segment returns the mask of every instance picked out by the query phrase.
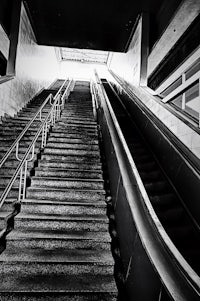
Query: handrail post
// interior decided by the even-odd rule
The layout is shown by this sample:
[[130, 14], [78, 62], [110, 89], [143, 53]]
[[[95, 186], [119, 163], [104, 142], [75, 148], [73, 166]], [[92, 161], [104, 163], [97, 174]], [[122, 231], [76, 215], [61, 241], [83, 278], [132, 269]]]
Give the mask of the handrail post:
[[22, 200], [24, 200], [25, 199], [26, 189], [27, 173], [27, 170], [28, 162], [27, 159], [24, 164], [24, 174], [23, 189]]

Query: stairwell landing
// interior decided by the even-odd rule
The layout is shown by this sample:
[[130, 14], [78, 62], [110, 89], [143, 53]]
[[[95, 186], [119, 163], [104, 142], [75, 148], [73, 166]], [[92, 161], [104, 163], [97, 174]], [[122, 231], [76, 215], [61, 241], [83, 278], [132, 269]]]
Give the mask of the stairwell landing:
[[[106, 212], [105, 194], [99, 146], [97, 125], [94, 120], [90, 90], [88, 82], [76, 82], [74, 89], [65, 105], [60, 121], [54, 126], [49, 135], [48, 142], [34, 171], [35, 175], [31, 177], [31, 186], [27, 189], [26, 198], [22, 204], [21, 213], [16, 216], [14, 230], [7, 236], [7, 248], [0, 256], [1, 263], [0, 268], [1, 281], [0, 286], [0, 300], [98, 300], [117, 300], [117, 291], [113, 275], [114, 263], [110, 249], [110, 237], [108, 231], [108, 220]], [[6, 212], [9, 201], [1, 208]]]

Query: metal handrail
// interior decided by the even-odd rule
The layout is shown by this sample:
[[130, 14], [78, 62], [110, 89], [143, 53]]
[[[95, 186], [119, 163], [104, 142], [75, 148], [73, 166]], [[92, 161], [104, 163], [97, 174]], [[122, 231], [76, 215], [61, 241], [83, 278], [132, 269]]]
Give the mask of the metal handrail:
[[[21, 139], [27, 131], [38, 116], [40, 113], [40, 121], [41, 119], [41, 114], [42, 110], [44, 107], [52, 97], [52, 94], [49, 94], [48, 96], [38, 110], [35, 115], [28, 123], [21, 133], [20, 133], [16, 139], [13, 143], [0, 161], [0, 169], [5, 162], [11, 153], [12, 153], [14, 149], [18, 144]], [[67, 80], [68, 79], [66, 79], [56, 94], [53, 99], [56, 99], [61, 92]]]
[[[44, 148], [46, 141], [46, 136], [44, 133], [44, 129], [47, 129], [50, 121], [53, 125], [58, 117], [59, 119], [59, 115], [57, 112], [57, 106], [60, 105], [60, 93], [59, 95], [58, 92], [56, 97], [54, 97], [54, 101], [50, 110], [46, 117], [42, 122], [38, 130], [28, 148], [22, 159], [20, 159], [20, 162], [15, 171], [11, 179], [7, 185], [3, 193], [0, 198], [0, 208], [1, 208], [5, 201], [12, 187], [12, 186], [16, 179], [20, 171], [21, 171], [20, 184], [22, 180], [21, 178], [22, 176], [25, 181], [26, 179], [26, 174], [27, 162], [33, 159], [35, 144], [35, 143], [42, 132], [45, 142], [43, 145]], [[25, 191], [26, 181], [24, 184], [22, 197], [24, 198], [25, 196]], [[19, 188], [19, 196], [18, 201], [21, 201], [21, 192]], [[70, 90], [71, 86], [72, 85], [68, 85], [66, 89]], [[27, 158], [31, 152], [32, 150], [32, 153], [31, 158]], [[23, 167], [25, 167], [24, 177], [23, 175]], [[70, 83], [72, 84], [73, 82], [71, 79]], [[19, 141], [18, 141], [16, 145], [17, 145]]]
[[[195, 298], [196, 301], [200, 296], [200, 278], [183, 257], [174, 245], [161, 224], [152, 206], [131, 154], [125, 140], [106, 93], [98, 76], [97, 72], [95, 72], [97, 91], [100, 98], [109, 113], [107, 113], [107, 119], [112, 132], [113, 137], [118, 140], [119, 145], [113, 144], [118, 158], [118, 162], [122, 175], [123, 186], [126, 192], [127, 198], [131, 211], [132, 216], [138, 230], [139, 235], [145, 249], [160, 277], [170, 293], [175, 300], [189, 300], [184, 295], [183, 287], [187, 290], [188, 294], [192, 294]], [[138, 188], [137, 192], [142, 197], [144, 208], [142, 205], [140, 200], [134, 197], [136, 194], [134, 187], [133, 179], [135, 181]], [[147, 220], [149, 221], [149, 226], [145, 225]], [[123, 159], [125, 155], [127, 159]], [[131, 182], [131, 175], [133, 180]]]
[[61, 105], [63, 109], [65, 99], [68, 98], [70, 91], [73, 90], [74, 86], [74, 81], [72, 80], [70, 81], [69, 82], [66, 88], [66, 89], [63, 94], [61, 98]]

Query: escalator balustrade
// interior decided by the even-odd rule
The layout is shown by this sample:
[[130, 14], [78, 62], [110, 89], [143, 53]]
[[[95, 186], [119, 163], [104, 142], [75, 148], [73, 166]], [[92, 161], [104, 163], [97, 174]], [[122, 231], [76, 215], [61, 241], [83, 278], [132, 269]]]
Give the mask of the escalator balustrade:
[[104, 87], [113, 109], [128, 146], [133, 158], [148, 195], [154, 209], [162, 225], [176, 247], [196, 273], [200, 275], [200, 262], [199, 258], [200, 250], [200, 234], [196, 226], [192, 220], [180, 198], [178, 193], [171, 184], [166, 175], [162, 167], [159, 163], [153, 151], [149, 146], [140, 132], [139, 125], [135, 123], [124, 106], [119, 97], [111, 88], [108, 83], [103, 82]]

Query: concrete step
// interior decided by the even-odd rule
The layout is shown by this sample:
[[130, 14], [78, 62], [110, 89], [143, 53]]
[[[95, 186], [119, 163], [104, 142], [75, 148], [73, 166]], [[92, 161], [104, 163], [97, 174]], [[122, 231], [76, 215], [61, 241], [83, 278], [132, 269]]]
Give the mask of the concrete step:
[[[9, 198], [17, 198], [19, 193], [19, 189], [15, 187], [13, 188], [12, 186], [12, 188], [8, 195]], [[1, 196], [4, 191], [6, 187], [5, 185], [0, 185], [0, 194]]]
[[[27, 263], [23, 264], [21, 263], [16, 269], [16, 261], [11, 264], [5, 264], [1, 269], [5, 268], [5, 272], [2, 272], [4, 276], [2, 279], [0, 286], [0, 291], [9, 293], [14, 292], [31, 292], [31, 294], [38, 292], [40, 296], [49, 292], [54, 292], [56, 297], [60, 292], [66, 296], [65, 294], [69, 293], [75, 295], [79, 292], [83, 295], [84, 291], [87, 295], [91, 293], [93, 294], [101, 292], [107, 292], [116, 293], [116, 287], [112, 274], [105, 274], [109, 271], [110, 273], [109, 266], [102, 270], [103, 266], [97, 270], [95, 264], [88, 266], [88, 270], [85, 265], [79, 265], [75, 270], [72, 265], [62, 263], [55, 268], [55, 264], [46, 264], [46, 272], [41, 273], [41, 268], [37, 274], [37, 267], [39, 266], [45, 270], [45, 265], [32, 264], [30, 275], [29, 272]], [[68, 272], [73, 269], [73, 274]], [[97, 273], [103, 270], [104, 270], [104, 273]], [[23, 269], [27, 267], [24, 273]], [[71, 299], [75, 301], [80, 299]], [[46, 273], [51, 270], [51, 273]], [[96, 270], [96, 273], [92, 273]], [[56, 298], [52, 300], [58, 300]], [[68, 299], [62, 299], [67, 301]]]
[[[7, 120], [8, 121], [1, 126], [4, 127], [12, 127], [23, 128], [27, 125], [30, 120], [31, 119], [27, 120], [23, 120], [19, 118], [15, 118], [11, 119]], [[33, 128], [40, 125], [41, 123], [42, 122], [38, 120], [34, 120], [31, 125], [31, 129], [33, 126]]]
[[[18, 123], [17, 120], [13, 120], [13, 122], [9, 121], [11, 122], [6, 122], [1, 125], [0, 126], [0, 130], [10, 130], [14, 128], [14, 130], [21, 130], [25, 128], [28, 122], [22, 122], [21, 119]], [[36, 130], [34, 129], [37, 128], [38, 128], [41, 123], [40, 121], [33, 121], [32, 125], [31, 123], [30, 129]]]
[[66, 118], [63, 112], [62, 115], [61, 120], [57, 123], [60, 125], [66, 124], [67, 122], [67, 124], [80, 125], [91, 125], [95, 126], [97, 125], [95, 121], [92, 119], [86, 118], [82, 119], [84, 118], [77, 118], [79, 117], [73, 118], [69, 118], [71, 117]]
[[66, 162], [83, 163], [95, 163], [99, 164], [100, 162], [100, 158], [96, 156], [86, 155], [87, 154], [83, 155], [75, 154], [74, 153], [69, 155], [64, 155], [57, 153], [59, 154], [49, 154], [45, 153], [47, 154], [42, 154], [41, 158], [45, 160], [57, 162], [59, 162], [59, 164], [63, 162], [66, 163]]
[[[63, 178], [63, 177], [67, 178], [71, 177], [77, 179], [75, 178], [90, 179], [102, 179], [102, 171], [100, 170], [96, 171], [95, 169], [94, 171], [88, 170], [74, 169], [70, 169], [54, 168], [46, 167], [40, 168], [42, 167], [38, 167], [36, 168], [35, 169], [35, 175], [38, 177], [58, 177]], [[0, 173], [1, 175], [1, 171], [0, 169]]]
[[104, 181], [100, 179], [75, 179], [71, 178], [51, 177], [44, 177], [46, 176], [38, 177], [35, 176], [31, 178], [31, 186], [34, 187], [45, 187], [49, 188], [51, 187], [69, 189], [88, 189], [92, 190], [95, 189], [99, 190], [104, 188]]
[[[11, 167], [1, 167], [0, 170], [0, 176], [2, 177], [6, 175], [6, 177], [11, 177], [14, 173], [16, 168], [14, 168], [14, 165], [13, 167], [11, 163], [10, 166]], [[27, 175], [29, 178], [30, 174], [30, 167], [27, 171]], [[1, 177], [0, 181], [0, 183], [2, 179]]]
[[[3, 165], [3, 167], [8, 168], [15, 168], [19, 165], [19, 161], [17, 160], [15, 159], [17, 158], [8, 158], [10, 159], [6, 161]], [[29, 169], [33, 168], [34, 164], [34, 161], [30, 161], [32, 162], [28, 162], [28, 169]]]
[[[12, 280], [13, 286], [15, 282], [13, 280], [17, 278], [23, 280], [19, 278], [26, 278], [26, 288], [30, 288], [27, 282], [34, 283], [35, 288], [37, 281], [42, 280], [42, 284], [50, 278], [52, 282], [52, 277], [57, 278], [64, 276], [66, 289], [66, 291], [68, 286], [70, 289], [75, 288], [78, 282], [80, 291], [84, 289], [84, 285], [79, 282], [81, 280], [87, 282], [89, 277], [91, 281], [91, 279], [97, 277], [101, 284], [101, 276], [108, 276], [113, 274], [113, 267], [112, 263], [90, 262], [84, 263], [74, 262], [65, 262], [64, 260], [60, 262], [51, 261], [45, 262], [36, 262], [29, 260], [25, 261], [12, 261], [2, 262], [0, 266], [0, 276], [3, 272], [4, 277], [10, 282]], [[67, 281], [70, 277], [73, 279], [74, 283], [70, 285], [71, 281]], [[0, 291], [3, 287], [4, 281], [2, 281], [0, 285]], [[87, 286], [90, 285], [91, 286], [93, 285], [88, 283]], [[42, 287], [41, 283], [37, 283]], [[54, 287], [52, 283], [50, 287]], [[32, 281], [34, 277], [34, 282]]]
[[29, 116], [24, 115], [26, 116], [20, 116], [18, 114], [14, 119], [19, 121], [17, 122], [21, 122], [28, 123], [32, 118]]
[[68, 120], [65, 122], [62, 121], [62, 119], [56, 124], [55, 128], [61, 128], [61, 127], [65, 129], [66, 128], [75, 128], [88, 129], [86, 130], [91, 129], [92, 131], [92, 129], [96, 130], [97, 129], [97, 125], [94, 121], [91, 125], [91, 123], [79, 122], [80, 123], [74, 122], [73, 123], [72, 119], [70, 123]]
[[[44, 214], [67, 215], [68, 217], [73, 216], [80, 216], [85, 215], [89, 216], [90, 215], [105, 216], [106, 212], [106, 206], [105, 202], [89, 203], [91, 202], [85, 203], [77, 202], [63, 201], [63, 202], [47, 200], [26, 199], [22, 201], [21, 210], [22, 214], [40, 214], [44, 213]], [[15, 199], [7, 199], [0, 211], [7, 212], [12, 208]]]
[[72, 144], [81, 145], [79, 144], [88, 145], [98, 145], [98, 139], [92, 139], [88, 138], [88, 139], [81, 137], [82, 138], [65, 137], [52, 137], [52, 135], [51, 134], [48, 140], [48, 143], [57, 143], [63, 145], [61, 144], [65, 144], [74, 145]]
[[[30, 144], [25, 145], [27, 146], [22, 146], [22, 142], [21, 144], [20, 142], [19, 151], [20, 156], [21, 154], [25, 154]], [[2, 156], [9, 150], [9, 146], [6, 147], [5, 145], [1, 146], [0, 147], [0, 157], [4, 157]], [[10, 156], [13, 158], [16, 157], [16, 150], [14, 150], [14, 153], [11, 153]], [[36, 146], [35, 149], [35, 153], [38, 153], [40, 149], [38, 146]], [[39, 142], [37, 145], [40, 145]], [[11, 154], [12, 154], [14, 155], [12, 157]]]
[[67, 111], [71, 109], [72, 108], [74, 108], [80, 111], [83, 111], [85, 109], [91, 109], [92, 107], [92, 102], [93, 101], [89, 100], [88, 101], [84, 99], [84, 101], [71, 100], [67, 102], [65, 108]]
[[45, 300], [52, 301], [56, 300], [63, 301], [67, 301], [65, 300], [72, 301], [116, 301], [117, 299], [117, 292], [105, 292], [101, 291], [91, 292], [87, 291], [83, 292], [74, 291], [66, 292], [58, 292], [60, 291], [52, 292], [42, 292], [42, 294], [37, 292], [26, 292], [22, 291], [24, 292], [10, 292], [12, 293], [5, 292], [1, 292], [0, 295], [1, 300], [4, 301], [10, 300], [17, 301], [22, 301], [20, 300], [27, 301], [31, 300], [34, 301], [47, 301]]
[[[12, 160], [12, 161], [16, 160], [18, 163], [19, 165], [19, 160], [18, 162], [16, 158], [16, 154], [17, 153], [13, 152], [8, 156], [10, 157], [6, 160], [10, 160], [8, 161]], [[22, 159], [23, 159], [24, 156], [26, 151], [23, 151], [19, 150], [19, 158]], [[35, 153], [33, 157], [33, 161], [35, 161], [37, 158], [37, 153], [39, 153], [39, 149], [36, 148], [35, 151]], [[1, 151], [0, 155], [0, 159], [3, 158], [3, 157], [6, 153], [8, 151]]]
[[66, 133], [66, 135], [64, 135], [60, 136], [55, 133], [52, 133], [51, 131], [51, 133], [48, 140], [49, 142], [68, 143], [72, 144], [74, 143], [81, 144], [94, 145], [92, 144], [98, 145], [98, 137], [96, 137], [96, 135], [92, 137], [90, 136], [78, 134], [77, 133], [75, 134]]
[[64, 169], [75, 169], [86, 170], [91, 171], [98, 170], [98, 171], [102, 169], [102, 166], [100, 162], [98, 164], [96, 161], [94, 162], [89, 161], [88, 163], [80, 162], [74, 162], [74, 160], [71, 162], [66, 162], [66, 160], [62, 162], [59, 162], [59, 166], [58, 163], [55, 161], [46, 160], [43, 158], [40, 160], [39, 161], [38, 166], [41, 168], [59, 168], [57, 167]]
[[76, 117], [74, 118], [78, 117], [84, 119], [84, 118], [88, 118], [94, 120], [94, 116], [92, 111], [90, 112], [75, 112], [74, 110], [74, 113], [71, 109], [71, 111], [69, 111], [63, 115], [65, 118], [72, 117], [70, 118]]
[[53, 188], [47, 187], [49, 188], [39, 187], [34, 187], [30, 186], [32, 187], [27, 188], [26, 198], [39, 199], [57, 200], [60, 201], [78, 201], [87, 203], [88, 202], [101, 202], [105, 200], [105, 192], [104, 190], [74, 189], [59, 189]]
[[[0, 135], [3, 136], [1, 135], [10, 136], [15, 136], [15, 138], [17, 134], [17, 136], [22, 132], [23, 128], [21, 129], [11, 128], [7, 128], [9, 129], [0, 129]], [[36, 135], [36, 134], [38, 130], [38, 128], [31, 128], [33, 129], [29, 129], [26, 133], [26, 135]]]
[[59, 133], [63, 134], [68, 133], [81, 133], [83, 135], [89, 135], [93, 136], [98, 135], [98, 133], [97, 129], [87, 128], [83, 128], [74, 126], [74, 127], [72, 126], [68, 127], [66, 126], [65, 128], [63, 127], [56, 126], [52, 128], [52, 132], [55, 133]]
[[96, 133], [82, 132], [78, 131], [80, 132], [74, 132], [76, 131], [70, 132], [72, 131], [68, 132], [64, 133], [65, 132], [56, 132], [52, 130], [51, 133], [51, 137], [54, 138], [54, 137], [57, 138], [66, 138], [81, 139], [85, 141], [88, 140], [94, 141], [93, 140], [97, 141], [98, 139], [98, 135]]
[[78, 156], [86, 156], [92, 158], [96, 158], [98, 159], [100, 157], [99, 150], [95, 149], [95, 150], [88, 148], [83, 149], [65, 148], [57, 148], [54, 146], [51, 147], [47, 146], [46, 146], [44, 150], [44, 154], [46, 155], [48, 154], [66, 156], [71, 156], [69, 155]]
[[63, 116], [66, 117], [74, 117], [85, 118], [89, 118], [94, 120], [94, 117], [92, 109], [90, 111], [86, 111], [82, 110], [83, 111], [77, 111], [76, 109], [72, 110], [74, 109], [69, 109], [65, 112], [63, 112]]
[[110, 250], [110, 246], [111, 240], [109, 233], [104, 231], [102, 232], [83, 231], [59, 230], [35, 230], [37, 229], [29, 230], [25, 229], [23, 230], [14, 230], [7, 235], [8, 247], [9, 248], [13, 249], [18, 248], [22, 249], [27, 248], [31, 249], [33, 248], [47, 250], [55, 250], [61, 248], [69, 249], [90, 250]]
[[21, 247], [17, 247], [14, 249], [8, 244], [6, 251], [1, 254], [0, 258], [0, 262], [4, 261], [8, 263], [15, 262], [19, 263], [28, 262], [29, 265], [34, 262], [38, 262], [38, 258], [40, 263], [56, 263], [54, 264], [60, 263], [77, 265], [87, 263], [90, 265], [93, 263], [95, 263], [102, 266], [104, 263], [104, 266], [113, 264], [113, 259], [110, 251], [106, 250], [101, 250], [101, 252], [97, 252], [99, 251], [94, 249], [93, 250], [87, 249], [76, 249], [78, 248], [70, 249], [66, 249], [63, 247], [58, 247], [54, 249], [48, 249], [44, 250], [40, 248], [24, 248], [21, 254]]
[[69, 122], [76, 123], [83, 123], [88, 124], [86, 123], [96, 124], [96, 122], [94, 120], [94, 116], [90, 117], [84, 117], [84, 118], [80, 116], [75, 116], [73, 117], [69, 116], [69, 113], [63, 111], [61, 115], [61, 122], [67, 122], [71, 123]]
[[[14, 228], [17, 230], [43, 230], [76, 231], [108, 231], [108, 218], [104, 215], [84, 215], [78, 216], [74, 215], [68, 216], [64, 215], [46, 214], [27, 214], [20, 212], [15, 218], [15, 223]], [[3, 229], [5, 225], [5, 217], [8, 216], [9, 212], [0, 212], [0, 229]]]
[[51, 148], [60, 149], [62, 152], [62, 149], [65, 149], [84, 150], [99, 151], [99, 147], [98, 144], [93, 144], [73, 143], [69, 143], [61, 142], [63, 143], [57, 142], [51, 142], [49, 141], [46, 146], [46, 148]]
[[[4, 134], [0, 136], [0, 141], [10, 141], [14, 142], [16, 138], [17, 138], [19, 134], [15, 133], [10, 134], [8, 133], [4, 133]], [[32, 141], [35, 136], [35, 133], [31, 133], [27, 132], [22, 138], [20, 141], [23, 143], [25, 141]], [[41, 135], [40, 135], [37, 140], [37, 141], [41, 141]]]
[[[10, 176], [6, 175], [6, 176], [4, 175], [0, 180], [0, 186], [2, 187], [6, 187], [6, 184], [7, 186], [10, 181], [12, 176], [12, 175]], [[19, 176], [18, 176], [13, 185], [13, 187], [17, 187], [15, 188], [19, 187]]]
[[[9, 149], [14, 141], [14, 138], [12, 142], [12, 140], [8, 140], [8, 139], [6, 140], [0, 140], [0, 148], [1, 150], [5, 150]], [[28, 140], [23, 140], [23, 141], [21, 140], [19, 144], [19, 149], [27, 149], [30, 144], [32, 140], [30, 139]], [[41, 141], [37, 141], [35, 144], [35, 145], [38, 149], [41, 145]]]

